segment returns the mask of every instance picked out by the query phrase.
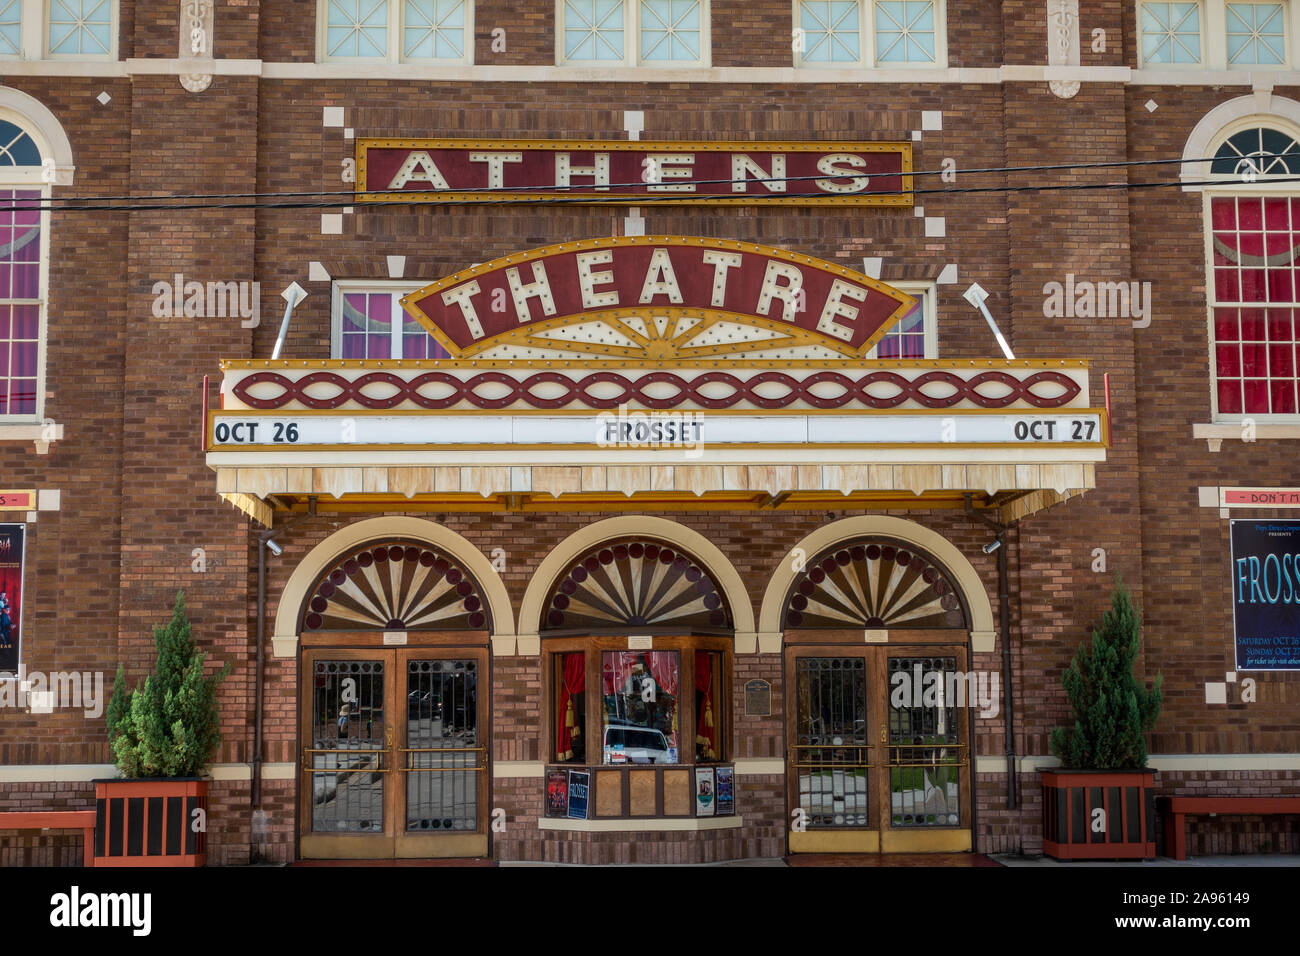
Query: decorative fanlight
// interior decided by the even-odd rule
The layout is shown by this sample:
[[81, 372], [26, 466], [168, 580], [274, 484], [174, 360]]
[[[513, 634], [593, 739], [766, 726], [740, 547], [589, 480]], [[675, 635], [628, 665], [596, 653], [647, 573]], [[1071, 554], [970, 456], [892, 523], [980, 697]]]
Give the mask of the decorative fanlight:
[[638, 539], [606, 544], [589, 552], [572, 565], [551, 591], [542, 624], [545, 629], [606, 628], [622, 625], [651, 627], [714, 628], [731, 627], [730, 613], [715, 582], [693, 558], [668, 546], [651, 541]]
[[838, 547], [820, 555], [798, 576], [786, 602], [785, 628], [965, 628], [966, 617], [955, 588], [942, 570], [922, 556], [890, 543], [872, 543]]
[[481, 629], [487, 626], [487, 615], [479, 588], [471, 577], [450, 558], [420, 545], [401, 542], [366, 547], [345, 557], [317, 582], [303, 617], [304, 630], [440, 630]]

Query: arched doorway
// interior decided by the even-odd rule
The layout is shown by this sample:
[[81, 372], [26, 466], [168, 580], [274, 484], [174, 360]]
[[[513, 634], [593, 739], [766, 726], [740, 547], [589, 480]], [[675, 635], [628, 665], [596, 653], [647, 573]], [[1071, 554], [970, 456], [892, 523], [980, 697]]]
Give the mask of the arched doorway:
[[[597, 522], [561, 543], [537, 572], [522, 605], [530, 616], [520, 620], [521, 629], [537, 628], [544, 686], [540, 744], [547, 768], [548, 800], [539, 825], [544, 829], [609, 829], [654, 832], [660, 840], [677, 831], [715, 830], [726, 834], [740, 825], [735, 808], [733, 707], [734, 647], [737, 619], [752, 628], [752, 611], [733, 567], [708, 539], [673, 521], [630, 516]], [[586, 804], [577, 823], [562, 791], [577, 780]]]
[[302, 858], [414, 858], [488, 855], [490, 639], [500, 583], [477, 551], [468, 559], [421, 536], [389, 534], [347, 545], [318, 569], [301, 595], [296, 626], [300, 639], [300, 731], [299, 845]]
[[[848, 518], [838, 530], [832, 524], [801, 543], [782, 579], [773, 581], [764, 604], [765, 624], [773, 613], [782, 636], [786, 695], [787, 799], [793, 821], [789, 838], [790, 852], [909, 852], [970, 850], [972, 842], [971, 708], [997, 700], [997, 683], [970, 669], [970, 636], [975, 618], [970, 604], [988, 601], [981, 586], [972, 602], [965, 593], [974, 569], [945, 541], [943, 558], [915, 541], [925, 529], [902, 520], [888, 527], [854, 526]], [[958, 571], [947, 562], [955, 554], [964, 567]]]

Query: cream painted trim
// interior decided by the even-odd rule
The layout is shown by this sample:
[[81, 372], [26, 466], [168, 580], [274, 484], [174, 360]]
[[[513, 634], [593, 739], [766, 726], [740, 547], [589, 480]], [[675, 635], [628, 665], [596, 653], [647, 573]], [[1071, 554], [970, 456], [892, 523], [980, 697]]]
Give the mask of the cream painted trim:
[[997, 634], [996, 630], [973, 630], [970, 632], [971, 644], [971, 649], [973, 653], [991, 653], [995, 650], [995, 646]]
[[619, 819], [599, 820], [572, 820], [565, 818], [538, 818], [538, 830], [548, 830], [590, 832], [650, 832], [723, 830], [743, 827], [743, 818], [739, 816], [728, 817]]
[[350, 548], [361, 545], [368, 540], [390, 536], [410, 537], [423, 540], [445, 551], [467, 569], [478, 582], [490, 609], [494, 635], [514, 636], [514, 622], [510, 599], [503, 582], [486, 556], [468, 540], [450, 529], [429, 520], [411, 517], [383, 516], [356, 522], [332, 534], [310, 551], [295, 568], [279, 597], [272, 638], [275, 657], [291, 657], [296, 651], [298, 636], [298, 616], [312, 583], [335, 560]]
[[[209, 775], [213, 781], [243, 781], [252, 779], [252, 766], [248, 763], [211, 764]], [[299, 772], [298, 764], [291, 762], [262, 763], [262, 780], [285, 780], [296, 779]]]
[[[10, 111], [20, 118], [19, 125], [32, 134], [43, 158], [53, 157], [55, 165], [55, 176], [54, 185], [68, 186], [73, 184], [75, 169], [74, 159], [70, 141], [61, 124], [50, 109], [33, 96], [14, 88], [0, 86], [0, 109]], [[17, 72], [9, 68], [15, 64], [0, 60], [0, 66], [6, 74]]]
[[545, 774], [545, 764], [540, 761], [494, 761], [492, 767], [492, 777], [497, 778], [543, 778]]
[[[1300, 754], [1219, 754], [1213, 755], [1191, 754], [1151, 754], [1148, 758], [1148, 769], [1167, 772], [1204, 771], [1275, 771], [1300, 770]], [[1017, 773], [1031, 773], [1060, 767], [1060, 760], [1053, 756], [1026, 756], [1016, 758]], [[976, 757], [976, 772], [982, 774], [999, 774], [1006, 772], [1006, 757], [1001, 755], [984, 755]]]
[[[946, 566], [953, 575], [955, 584], [961, 588], [970, 609], [972, 631], [993, 631], [995, 627], [991, 606], [984, 584], [965, 555], [940, 534], [913, 522], [895, 517], [880, 515], [864, 515], [840, 519], [816, 530], [794, 545], [803, 550], [808, 559], [843, 542], [861, 537], [884, 536], [907, 542], [931, 554]], [[782, 606], [797, 573], [791, 553], [781, 560], [766, 589], [760, 614], [760, 632], [781, 633]]]
[[742, 579], [726, 556], [714, 543], [698, 532], [674, 521], [652, 516], [628, 515], [613, 517], [597, 521], [573, 533], [554, 548], [532, 574], [519, 611], [518, 633], [533, 633], [541, 620], [546, 596], [551, 586], [565, 570], [585, 552], [603, 541], [625, 536], [644, 535], [662, 540], [690, 553], [703, 564], [724, 592], [732, 613], [736, 633], [754, 632], [753, 608]]
[[781, 758], [736, 758], [733, 762], [735, 772], [737, 776], [751, 776], [768, 775], [783, 776], [785, 772], [785, 760]]
[[[1182, 190], [1188, 192], [1201, 192], [1205, 187], [1186, 184], [1210, 178], [1209, 162], [1191, 162], [1191, 160], [1209, 158], [1212, 145], [1223, 138], [1229, 127], [1238, 127], [1247, 119], [1258, 119], [1261, 123], [1276, 122], [1280, 119], [1300, 128], [1300, 102], [1276, 95], [1267, 96], [1267, 108], [1261, 108], [1260, 98], [1253, 93], [1227, 100], [1205, 113], [1188, 136], [1183, 153], [1184, 162], [1180, 168], [1180, 177], [1184, 183]], [[1291, 85], [1297, 81], [1292, 79], [1284, 80], [1281, 75], [1269, 77], [1269, 81], [1278, 85]], [[1225, 179], [1225, 186], [1242, 185]], [[1245, 187], [1251, 191], [1256, 191], [1256, 187]], [[1295, 184], [1281, 184], [1291, 188]], [[1300, 75], [1292, 73], [1293, 78]]]
[[[1217, 423], [1193, 423], [1193, 438], [1212, 440], [1242, 440], [1245, 429], [1242, 422], [1221, 422]], [[1255, 439], [1300, 439], [1300, 423], [1269, 423], [1265, 416], [1255, 416], [1254, 433]]]
[[229, 58], [204, 61], [158, 58], [137, 58], [115, 61], [3, 60], [0, 64], [4, 74], [26, 76], [76, 76], [114, 78], [145, 74], [181, 75], [196, 63], [215, 76], [259, 76], [267, 79], [455, 81], [465, 83], [513, 82], [524, 83], [571, 82], [609, 83], [611, 79], [631, 83], [677, 82], [733, 84], [837, 84], [860, 85], [909, 83], [914, 85], [1023, 83], [1077, 80], [1087, 82], [1150, 86], [1154, 85], [1240, 87], [1250, 88], [1261, 81], [1283, 86], [1300, 86], [1300, 70], [1227, 70], [1135, 69], [1125, 66], [1080, 66], [1012, 65], [978, 68], [892, 68], [810, 69], [791, 67], [729, 67], [669, 69], [649, 67], [618, 67], [617, 77], [611, 77], [609, 70], [586, 67], [528, 66], [442, 66], [427, 64], [382, 62], [373, 64], [290, 62]]
[[89, 782], [97, 779], [114, 778], [119, 774], [115, 764], [62, 764], [52, 765], [38, 764], [36, 765], [14, 765], [0, 766], [0, 783], [10, 784], [17, 783]]

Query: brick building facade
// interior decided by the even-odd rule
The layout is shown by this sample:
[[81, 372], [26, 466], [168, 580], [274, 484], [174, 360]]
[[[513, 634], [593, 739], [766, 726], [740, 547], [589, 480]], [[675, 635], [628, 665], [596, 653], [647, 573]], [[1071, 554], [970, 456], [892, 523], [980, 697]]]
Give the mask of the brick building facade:
[[[1300, 781], [1297, 680], [1283, 669], [1236, 672], [1229, 517], [1283, 520], [1288, 509], [1224, 509], [1221, 488], [1294, 486], [1299, 291], [1215, 286], [1214, 267], [1248, 270], [1247, 234], [1288, 235], [1287, 160], [1251, 175], [1207, 163], [1095, 166], [1250, 154], [1233, 136], [1260, 129], [1285, 153], [1300, 139], [1293, 2], [1226, 6], [1278, 7], [1287, 24], [1221, 45], [1219, 0], [1199, 4], [1197, 24], [1163, 27], [1146, 18], [1173, 4], [1051, 1], [809, 4], [791, 1], [381, 3], [386, 25], [287, 0], [222, 0], [216, 3], [112, 3], [108, 22], [73, 18], [81, 52], [69, 51], [28, 1], [9, 58], [0, 58], [0, 121], [12, 142], [0, 158], [0, 190], [52, 197], [41, 227], [39, 294], [18, 284], [32, 222], [11, 211], [5, 414], [0, 414], [0, 487], [36, 491], [35, 502], [3, 519], [24, 526], [20, 615], [15, 648], [0, 666], [142, 676], [153, 661], [152, 631], [183, 588], [193, 626], [213, 662], [230, 661], [209, 788], [209, 861], [228, 865], [342, 853], [358, 816], [331, 817], [344, 835], [314, 845], [310, 729], [320, 727], [308, 662], [386, 657], [390, 675], [422, 649], [488, 668], [477, 690], [481, 723], [456, 717], [448, 683], [433, 698], [444, 731], [459, 719], [476, 780], [457, 853], [568, 862], [686, 862], [892, 846], [1040, 853], [1044, 836], [1038, 769], [1051, 764], [1047, 736], [1069, 716], [1061, 672], [1106, 608], [1116, 573], [1144, 610], [1144, 678], [1164, 676], [1163, 712], [1148, 742], [1160, 794], [1294, 795]], [[1006, 415], [1090, 410], [1108, 433], [1083, 455], [1066, 443], [1039, 456], [983, 439], [907, 454], [907, 441], [685, 461], [678, 450], [617, 460], [619, 452], [365, 444], [314, 452], [220, 446], [201, 411], [253, 408], [274, 393], [235, 387], [270, 361], [284, 304], [278, 293], [296, 281], [308, 294], [294, 309], [278, 369], [287, 395], [309, 371], [391, 371], [397, 381], [328, 407], [371, 428], [367, 405], [431, 368], [460, 368], [419, 324], [395, 331], [370, 309], [442, 279], [542, 247], [608, 237], [699, 237], [845, 270], [851, 281], [902, 292], [913, 339], [883, 326], [872, 346], [847, 357], [858, 380], [880, 367], [907, 377], [947, 368], [969, 411], [999, 406], [967, 381], [980, 369], [1003, 371], [1020, 399]], [[801, 633], [789, 603], [808, 563], [856, 548], [908, 548], [959, 596], [946, 632], [921, 645], [947, 666], [989, 675], [1005, 673], [994, 532], [972, 511], [1006, 524], [1015, 807], [1008, 807], [1005, 705], [996, 714], [961, 713], [950, 742], [953, 818], [932, 843], [891, 843], [870, 774], [873, 840], [829, 828], [792, 834], [792, 813], [801, 808], [795, 725], [817, 718], [800, 709], [793, 677], [800, 647], [864, 662], [868, 671], [866, 733], [884, 719], [882, 667], [907, 648], [907, 623], [871, 616]], [[906, 205], [509, 202], [365, 204], [351, 196], [361, 142], [474, 141], [474, 149], [520, 152], [570, 144], [576, 168], [596, 151], [582, 143], [893, 144], [917, 174]], [[593, 803], [620, 787], [588, 820], [546, 816], [566, 652], [583, 639], [592, 706], [615, 707], [623, 674], [610, 640], [671, 655], [658, 685], [676, 687], [712, 666], [722, 753], [716, 766], [734, 772], [735, 817], [672, 811], [704, 768], [683, 736], [664, 770], [587, 758]], [[570, 569], [606, 546], [674, 548], [721, 596], [721, 623], [632, 620], [587, 630], [548, 625], [553, 593]], [[112, 774], [103, 718], [81, 708], [0, 708], [0, 809], [87, 809], [93, 780]], [[421, 572], [419, 550], [445, 557], [482, 600], [454, 628], [412, 625], [398, 613], [331, 642], [328, 621], [308, 626], [331, 569], [374, 548], [408, 547], [402, 588]], [[1192, 830], [1192, 853], [1297, 852], [1295, 829], [1280, 818], [1206, 820]], [[160, 308], [160, 283], [259, 283], [261, 319]], [[1146, 314], [1052, 314], [1051, 283], [1150, 283]], [[0, 835], [4, 863], [76, 862], [76, 842], [63, 836]], [[1234, 342], [1263, 340], [1237, 323], [1251, 303], [1269, 303], [1269, 371], [1241, 371]], [[255, 754], [259, 553], [268, 525], [282, 553], [267, 554], [261, 754]], [[962, 297], [977, 282], [1017, 360], [1005, 363], [982, 315]], [[814, 331], [751, 367], [809, 358], [834, 345]], [[1037, 368], [1082, 385], [1076, 401], [1022, 384]], [[703, 732], [705, 703], [684, 704], [657, 731]], [[390, 677], [388, 727], [425, 718]], [[348, 310], [362, 309], [370, 340], [349, 353]], [[540, 408], [517, 394], [496, 417], [523, 423]], [[231, 196], [151, 209], [142, 196]], [[470, 396], [429, 424], [486, 412]], [[1128, 183], [1130, 188], [1024, 191], [1018, 187]], [[587, 713], [587, 726], [607, 735], [624, 724]], [[39, 336], [19, 335], [19, 315], [39, 314]], [[1266, 228], [1243, 211], [1269, 196]], [[770, 713], [745, 686], [770, 683]], [[534, 372], [550, 366], [541, 352], [516, 363]], [[617, 667], [602, 696], [593, 667]], [[355, 712], [343, 740], [366, 741]]]

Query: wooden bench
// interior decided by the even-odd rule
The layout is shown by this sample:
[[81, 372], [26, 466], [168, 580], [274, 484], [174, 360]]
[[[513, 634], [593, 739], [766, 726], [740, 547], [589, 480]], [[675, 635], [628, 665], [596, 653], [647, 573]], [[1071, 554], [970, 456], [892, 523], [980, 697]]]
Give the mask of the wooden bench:
[[83, 833], [83, 866], [94, 867], [94, 834], [97, 814], [93, 811], [47, 811], [25, 812], [0, 812], [0, 830], [53, 829], [81, 829]]
[[1176, 796], [1158, 798], [1165, 826], [1165, 854], [1179, 861], [1187, 859], [1186, 836], [1186, 817], [1190, 815], [1240, 815], [1247, 816], [1270, 815], [1300, 815], [1300, 797], [1238, 797]]

